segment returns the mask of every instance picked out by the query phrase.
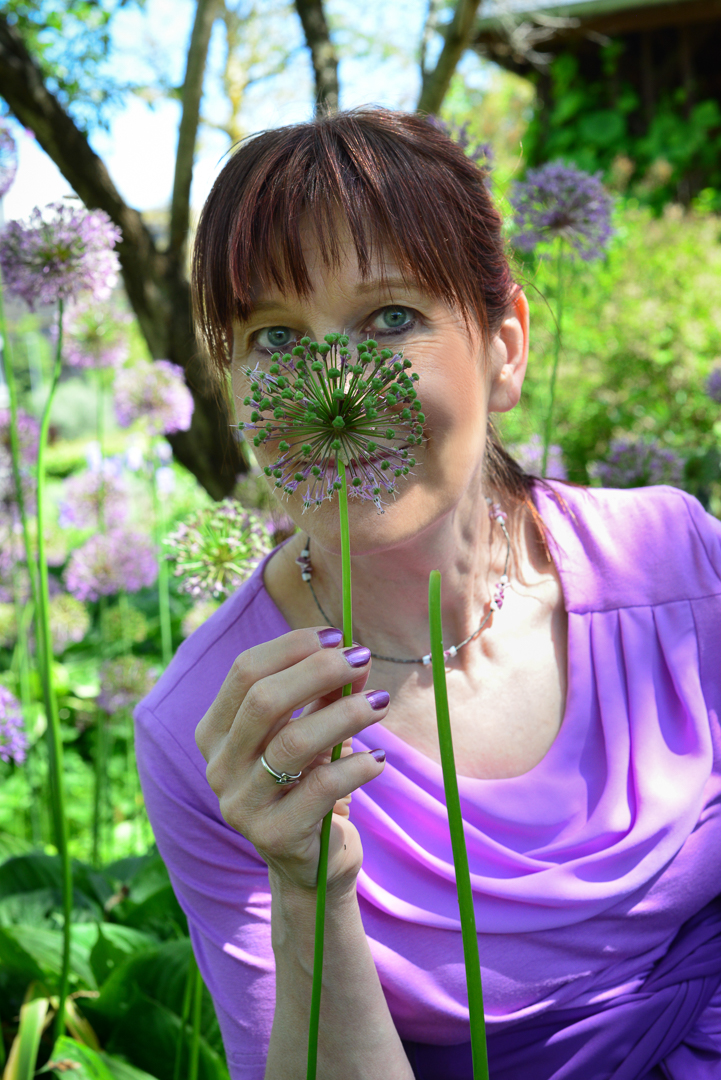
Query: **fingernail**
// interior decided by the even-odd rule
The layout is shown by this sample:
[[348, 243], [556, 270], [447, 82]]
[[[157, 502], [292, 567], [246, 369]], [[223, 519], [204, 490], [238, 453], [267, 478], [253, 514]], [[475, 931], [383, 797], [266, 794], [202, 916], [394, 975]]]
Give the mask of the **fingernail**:
[[372, 757], [379, 763], [384, 763], [386, 759], [386, 752], [381, 749], [375, 749], [369, 752]]
[[368, 648], [361, 646], [354, 646], [343, 650], [343, 654], [349, 665], [355, 668], [359, 668], [365, 666], [371, 658], [371, 653]]
[[340, 644], [343, 638], [343, 634], [341, 630], [333, 627], [328, 627], [317, 632], [317, 637], [322, 648], [335, 648]]
[[374, 690], [365, 695], [372, 709], [379, 710], [386, 708], [390, 700], [390, 696], [388, 692], [384, 690]]

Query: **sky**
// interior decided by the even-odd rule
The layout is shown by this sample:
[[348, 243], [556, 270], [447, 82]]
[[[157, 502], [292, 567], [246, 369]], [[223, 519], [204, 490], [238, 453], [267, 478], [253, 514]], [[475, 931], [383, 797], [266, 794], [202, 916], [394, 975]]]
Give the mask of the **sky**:
[[[396, 0], [391, 7], [383, 0], [367, 0], [361, 8], [351, 0], [329, 0], [329, 13], [337, 29], [336, 36], [341, 52], [341, 108], [372, 102], [400, 108], [413, 108], [419, 88], [419, 71], [413, 55], [426, 12], [426, 0]], [[138, 96], [128, 94], [121, 109], [112, 114], [109, 131], [92, 131], [90, 143], [106, 164], [124, 200], [141, 211], [166, 207], [171, 195], [179, 109], [177, 101], [161, 100], [152, 106]], [[125, 78], [144, 77], [153, 82], [153, 71], [161, 68], [176, 85], [182, 83], [186, 50], [195, 4], [190, 0], [147, 0], [144, 14], [130, 5], [119, 12], [113, 24], [114, 60]], [[296, 15], [290, 14], [279, 25], [279, 31], [294, 50], [287, 68], [277, 78], [249, 90], [246, 120], [249, 131], [305, 120], [312, 115], [312, 84], [310, 64]], [[71, 193], [70, 186], [34, 139], [15, 123], [12, 129], [18, 145], [19, 167], [16, 181], [4, 199], [4, 220], [26, 217], [34, 206], [47, 204]], [[226, 135], [204, 126], [200, 135], [191, 200], [195, 210], [200, 208], [230, 144]], [[211, 119], [225, 108], [217, 77], [225, 47], [220, 26], [216, 26], [211, 44], [203, 112]], [[478, 68], [478, 60], [471, 55], [463, 63]], [[368, 55], [361, 55], [366, 41]]]

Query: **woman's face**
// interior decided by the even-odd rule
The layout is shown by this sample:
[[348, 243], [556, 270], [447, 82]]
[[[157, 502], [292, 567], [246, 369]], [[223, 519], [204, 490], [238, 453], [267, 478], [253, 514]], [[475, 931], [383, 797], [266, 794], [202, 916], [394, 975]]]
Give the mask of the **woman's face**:
[[[305, 334], [321, 342], [326, 333], [342, 332], [350, 336], [350, 347], [372, 336], [380, 347], [402, 351], [420, 377], [417, 388], [425, 417], [423, 446], [414, 451], [417, 463], [411, 475], [400, 481], [396, 497], [387, 497], [380, 517], [372, 502], [353, 498], [350, 503], [352, 549], [355, 554], [367, 554], [402, 544], [464, 507], [472, 514], [480, 494], [488, 411], [505, 411], [517, 404], [525, 371], [528, 337], [526, 298], [520, 293], [485, 359], [479, 333], [468, 331], [461, 314], [406, 282], [394, 266], [377, 258], [367, 279], [362, 278], [350, 238], [344, 249], [349, 254], [337, 271], [324, 265], [313, 233], [308, 231], [304, 250], [312, 287], [308, 296], [285, 295], [275, 288], [259, 292], [252, 317], [235, 327], [232, 382], [238, 421], [250, 421], [250, 409], [242, 405], [250, 386], [241, 369], [265, 364], [273, 351], [287, 352]], [[320, 544], [333, 552], [339, 550], [338, 510], [334, 500], [303, 514], [301, 494], [282, 498], [291, 517]], [[260, 466], [274, 463], [274, 443], [264, 443], [255, 450]]]

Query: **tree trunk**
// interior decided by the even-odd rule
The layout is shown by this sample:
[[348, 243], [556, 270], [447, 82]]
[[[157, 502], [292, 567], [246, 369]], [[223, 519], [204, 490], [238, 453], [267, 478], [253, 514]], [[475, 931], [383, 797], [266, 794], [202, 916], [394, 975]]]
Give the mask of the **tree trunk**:
[[456, 68], [463, 54], [471, 42], [477, 12], [480, 4], [480, 0], [457, 0], [453, 17], [445, 32], [445, 41], [435, 68], [430, 71], [422, 69], [422, 87], [416, 111], [427, 114], [438, 114]]
[[44, 83], [43, 76], [16, 29], [0, 13], [0, 92], [19, 122], [34, 132], [36, 139], [89, 209], [103, 209], [123, 232], [118, 251], [126, 292], [153, 358], [167, 358], [183, 367], [196, 405], [190, 430], [170, 437], [176, 458], [187, 467], [214, 498], [221, 498], [232, 491], [238, 473], [246, 470], [237, 442], [231, 436], [228, 407], [210, 380], [192, 330], [190, 290], [183, 266], [178, 259], [158, 250], [138, 211], [127, 205], [117, 191], [102, 160], [94, 153], [86, 137]]
[[323, 8], [322, 0], [295, 0], [295, 5], [301, 21], [307, 45], [310, 51], [315, 80], [316, 96], [315, 115], [321, 115], [337, 111], [339, 106], [338, 62], [335, 49], [331, 41], [328, 26]]

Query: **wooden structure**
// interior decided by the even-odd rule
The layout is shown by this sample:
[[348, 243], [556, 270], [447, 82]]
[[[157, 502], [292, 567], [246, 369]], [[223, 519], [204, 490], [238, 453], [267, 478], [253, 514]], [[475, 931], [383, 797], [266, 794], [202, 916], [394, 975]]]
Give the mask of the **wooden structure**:
[[[544, 78], [552, 58], [560, 52], [573, 52], [579, 63], [579, 74], [583, 79], [630, 83], [636, 90], [643, 107], [636, 124], [648, 125], [660, 97], [682, 88], [685, 92], [684, 108], [689, 111], [696, 102], [715, 98], [721, 105], [721, 0], [574, 0], [564, 3], [534, 3], [530, 0], [491, 0], [482, 5], [474, 43], [477, 52], [520, 75], [539, 72], [538, 85], [542, 98]], [[613, 74], [604, 70], [602, 46], [621, 40], [624, 46]]]

